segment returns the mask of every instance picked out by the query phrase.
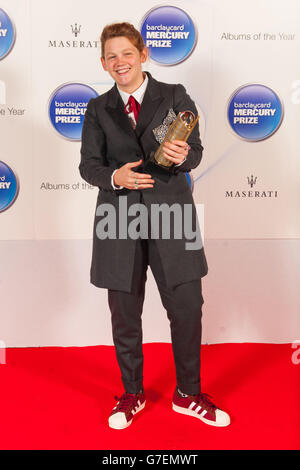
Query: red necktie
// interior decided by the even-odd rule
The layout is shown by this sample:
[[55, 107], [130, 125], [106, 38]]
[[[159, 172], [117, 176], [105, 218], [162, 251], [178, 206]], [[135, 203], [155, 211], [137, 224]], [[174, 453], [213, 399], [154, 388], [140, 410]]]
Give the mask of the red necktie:
[[[139, 113], [140, 109], [140, 102], [139, 104], [131, 94], [128, 100], [128, 102], [125, 106], [125, 110], [126, 114], [133, 112], [136, 123], [137, 123]], [[132, 124], [134, 124], [133, 122]]]

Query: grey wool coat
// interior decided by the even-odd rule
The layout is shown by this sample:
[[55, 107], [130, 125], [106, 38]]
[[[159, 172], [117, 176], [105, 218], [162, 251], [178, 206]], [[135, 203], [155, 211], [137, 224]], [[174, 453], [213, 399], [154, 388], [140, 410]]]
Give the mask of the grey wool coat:
[[[84, 119], [82, 135], [80, 170], [81, 177], [90, 184], [99, 187], [94, 221], [92, 259], [90, 274], [90, 282], [98, 287], [130, 292], [136, 243], [136, 238], [119, 236], [119, 210], [125, 210], [124, 200], [128, 208], [133, 204], [143, 202], [150, 215], [152, 205], [166, 203], [170, 206], [178, 203], [183, 212], [186, 205], [190, 205], [193, 223], [192, 228], [195, 229], [198, 222], [194, 200], [185, 173], [197, 167], [201, 161], [203, 148], [200, 140], [198, 123], [188, 139], [190, 148], [186, 161], [178, 167], [174, 166], [167, 171], [149, 163], [150, 154], [157, 149], [159, 145], [154, 136], [153, 129], [161, 125], [171, 108], [177, 113], [188, 109], [198, 115], [194, 102], [181, 84], [168, 84], [156, 80], [147, 72], [149, 81], [141, 106], [136, 129], [134, 130], [124, 110], [124, 105], [116, 84], [107, 92], [89, 101]], [[161, 236], [155, 240], [162, 264], [167, 285], [171, 287], [206, 276], [208, 270], [203, 245], [195, 244], [196, 249], [186, 249], [186, 242], [191, 242], [182, 229], [182, 237], [177, 238], [171, 228], [168, 239]], [[154, 187], [141, 190], [130, 190], [126, 188], [119, 190], [114, 190], [111, 184], [112, 172], [126, 163], [140, 160], [142, 157], [143, 161], [141, 166], [133, 168], [133, 170], [151, 174], [155, 180]], [[100, 210], [104, 204], [111, 204], [115, 211], [117, 223], [116, 237], [100, 238], [97, 234], [97, 225], [107, 214]], [[128, 224], [137, 216], [127, 216]], [[128, 196], [122, 199], [123, 205], [120, 205], [121, 196]]]

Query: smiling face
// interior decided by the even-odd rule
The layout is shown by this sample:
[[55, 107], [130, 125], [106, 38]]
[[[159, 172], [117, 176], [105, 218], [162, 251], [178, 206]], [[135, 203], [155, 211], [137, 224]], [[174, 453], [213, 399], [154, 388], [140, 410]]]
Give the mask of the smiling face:
[[116, 82], [120, 89], [128, 93], [133, 93], [142, 84], [143, 80], [142, 64], [147, 60], [147, 51], [146, 47], [141, 53], [126, 36], [119, 36], [107, 40], [105, 43], [104, 53], [104, 57], [101, 57], [101, 62], [104, 70], [108, 71], [111, 76]]

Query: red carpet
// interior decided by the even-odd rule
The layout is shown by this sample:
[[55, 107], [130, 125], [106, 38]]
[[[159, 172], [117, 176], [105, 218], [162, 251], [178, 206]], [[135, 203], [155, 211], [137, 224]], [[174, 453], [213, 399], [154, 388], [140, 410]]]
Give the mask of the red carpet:
[[216, 428], [208, 426], [196, 419], [175, 413], [170, 407], [175, 378], [171, 344], [145, 344], [144, 381], [147, 403], [144, 411], [137, 415], [131, 426], [123, 431], [112, 430], [107, 425], [107, 418], [115, 402], [114, 396], [123, 393], [113, 346], [107, 346], [59, 348], [55, 347], [7, 349], [6, 364], [0, 364], [1, 390], [1, 416], [0, 449], [200, 449], [300, 449], [300, 410], [299, 397], [300, 365], [293, 364], [291, 358], [294, 351], [289, 344], [230, 344], [202, 346], [202, 391], [211, 394], [217, 404], [231, 414], [232, 424], [227, 428]]

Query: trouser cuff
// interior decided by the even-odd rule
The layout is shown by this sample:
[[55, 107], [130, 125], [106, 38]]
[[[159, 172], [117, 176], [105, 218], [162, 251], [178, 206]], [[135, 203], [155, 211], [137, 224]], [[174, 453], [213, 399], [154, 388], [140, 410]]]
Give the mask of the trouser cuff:
[[127, 379], [123, 377], [121, 377], [124, 388], [127, 393], [135, 394], [141, 391], [142, 390], [143, 392], [143, 378], [140, 379], [136, 381], [130, 381]]
[[200, 382], [194, 383], [189, 383], [177, 381], [177, 388], [183, 393], [189, 395], [196, 395], [200, 393], [201, 391], [201, 386]]

